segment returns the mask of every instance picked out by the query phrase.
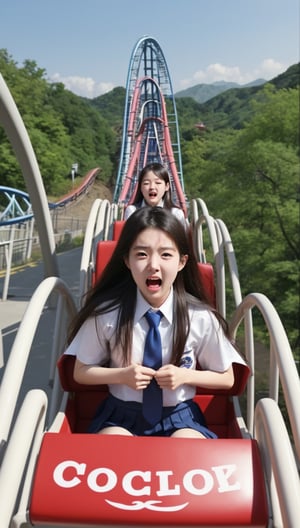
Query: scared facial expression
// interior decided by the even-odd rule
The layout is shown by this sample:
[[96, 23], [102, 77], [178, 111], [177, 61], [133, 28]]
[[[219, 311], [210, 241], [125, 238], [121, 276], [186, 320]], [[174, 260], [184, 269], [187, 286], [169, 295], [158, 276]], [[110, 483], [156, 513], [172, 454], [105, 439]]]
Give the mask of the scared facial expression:
[[183, 269], [187, 261], [188, 255], [180, 255], [176, 245], [172, 238], [165, 232], [156, 228], [145, 228], [138, 236], [134, 242], [129, 252], [128, 258], [125, 259], [125, 263], [130, 270], [133, 278], [143, 296], [149, 304], [155, 308], [160, 307], [168, 297], [170, 290], [178, 272]]
[[148, 171], [144, 176], [141, 183], [141, 191], [145, 201], [149, 206], [153, 207], [158, 205], [166, 192], [169, 188], [169, 183], [164, 181], [165, 180], [159, 177], [152, 171]]

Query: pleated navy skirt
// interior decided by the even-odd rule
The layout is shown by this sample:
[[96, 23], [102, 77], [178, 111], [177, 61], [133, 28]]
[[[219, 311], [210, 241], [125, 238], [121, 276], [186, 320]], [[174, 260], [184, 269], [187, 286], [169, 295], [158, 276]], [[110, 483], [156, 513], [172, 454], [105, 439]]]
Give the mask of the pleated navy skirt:
[[90, 426], [88, 432], [92, 433], [96, 433], [106, 427], [115, 426], [124, 428], [136, 436], [170, 436], [177, 430], [185, 428], [193, 429], [201, 433], [204, 437], [212, 439], [218, 436], [207, 428], [203, 414], [199, 407], [193, 400], [188, 400], [180, 403], [174, 407], [164, 407], [161, 420], [153, 426], [148, 423], [143, 416], [142, 411], [142, 404], [138, 402], [121, 400], [110, 394], [100, 405]]

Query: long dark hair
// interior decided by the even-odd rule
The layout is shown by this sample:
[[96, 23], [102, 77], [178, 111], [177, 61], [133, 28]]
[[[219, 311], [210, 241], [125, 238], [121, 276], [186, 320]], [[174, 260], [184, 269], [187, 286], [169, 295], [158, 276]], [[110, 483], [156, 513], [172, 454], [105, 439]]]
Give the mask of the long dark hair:
[[163, 197], [164, 207], [170, 209], [177, 206], [172, 200], [171, 193], [170, 180], [169, 173], [166, 167], [160, 163], [156, 162], [152, 162], [143, 167], [140, 172], [136, 192], [132, 204], [138, 206], [140, 206], [144, 198], [141, 189], [142, 183], [145, 175], [149, 172], [153, 172], [156, 176], [162, 180], [167, 184], [169, 184], [169, 189], [165, 193]]
[[188, 255], [188, 259], [183, 269], [179, 271], [173, 284], [174, 294], [174, 304], [173, 308], [175, 325], [173, 335], [173, 351], [171, 360], [175, 365], [179, 364], [190, 328], [190, 322], [188, 314], [188, 304], [194, 304], [205, 303], [209, 309], [214, 312], [228, 337], [227, 325], [221, 316], [210, 304], [202, 283], [194, 253], [182, 223], [169, 211], [160, 207], [143, 207], [135, 211], [126, 221], [112, 256], [98, 281], [86, 296], [85, 302], [73, 322], [69, 338], [69, 343], [73, 339], [81, 326], [88, 317], [111, 311], [118, 308], [118, 316], [116, 336], [116, 342], [120, 343], [124, 352], [124, 364], [128, 364], [130, 360], [134, 311], [135, 312], [137, 287], [127, 266], [124, 261], [138, 235], [144, 230], [150, 227], [162, 230], [173, 240], [181, 256]]

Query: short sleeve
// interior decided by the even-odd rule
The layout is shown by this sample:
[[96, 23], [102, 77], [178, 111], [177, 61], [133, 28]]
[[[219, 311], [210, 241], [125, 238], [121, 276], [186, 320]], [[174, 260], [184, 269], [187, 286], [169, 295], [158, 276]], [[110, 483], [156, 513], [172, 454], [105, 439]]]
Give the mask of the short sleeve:
[[89, 317], [84, 323], [66, 350], [64, 354], [75, 355], [83, 364], [92, 365], [104, 364], [109, 358], [109, 349], [108, 342], [105, 336], [105, 332], [97, 330], [97, 319], [94, 317]]
[[189, 227], [189, 223], [187, 218], [185, 216], [183, 210], [177, 207], [173, 207], [172, 210], [172, 214], [183, 224], [186, 229]]
[[214, 315], [208, 310], [198, 310], [193, 314], [191, 331], [195, 355], [201, 369], [212, 370], [218, 372], [224, 372], [234, 363], [245, 364], [245, 361], [225, 335], [220, 323]]
[[126, 220], [135, 212], [136, 208], [136, 206], [134, 205], [128, 205], [125, 210], [124, 215], [124, 220]]

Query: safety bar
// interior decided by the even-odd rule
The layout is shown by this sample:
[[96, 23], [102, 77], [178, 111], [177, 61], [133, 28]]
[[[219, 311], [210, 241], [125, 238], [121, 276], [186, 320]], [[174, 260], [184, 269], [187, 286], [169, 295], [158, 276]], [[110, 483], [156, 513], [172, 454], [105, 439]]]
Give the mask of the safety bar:
[[257, 402], [255, 413], [255, 435], [258, 442], [268, 485], [272, 507], [273, 527], [296, 527], [299, 523], [300, 483], [299, 476], [295, 459], [288, 433], [279, 408], [276, 402], [270, 398], [262, 398]]
[[44, 391], [35, 388], [27, 393], [15, 423], [3, 460], [0, 470], [0, 495], [1, 499], [0, 518], [0, 524], [1, 528], [7, 528], [11, 527], [10, 521], [13, 514], [21, 483], [23, 479], [25, 467], [26, 467], [26, 475], [22, 489], [22, 494], [20, 500], [18, 509], [22, 514], [22, 522], [14, 523], [14, 526], [21, 526], [26, 520], [26, 513], [31, 486], [32, 478], [43, 435], [46, 411], [47, 409], [47, 397]]
[[[77, 311], [71, 292], [65, 283], [59, 277], [49, 277], [43, 280], [35, 291], [28, 305], [20, 325], [11, 350], [4, 372], [0, 389], [0, 440], [2, 447], [6, 443], [13, 417], [24, 374], [32, 344], [37, 327], [48, 297], [53, 292], [57, 292], [64, 300], [64, 307], [70, 319], [73, 318]], [[60, 354], [62, 350], [56, 350], [57, 346], [51, 353]]]
[[[278, 403], [279, 389], [279, 380], [280, 380], [290, 422], [297, 458], [297, 464], [300, 460], [300, 415], [299, 411], [300, 393], [300, 382], [295, 362], [286, 333], [279, 316], [275, 308], [269, 299], [264, 295], [260, 293], [251, 293], [245, 297], [241, 303], [237, 308], [230, 323], [230, 330], [233, 336], [236, 335], [239, 325], [248, 313], [255, 307], [260, 311], [268, 330], [269, 336], [270, 347], [269, 351], [270, 365], [269, 397]], [[249, 360], [249, 355], [247, 347], [247, 340], [252, 341], [254, 337], [247, 335], [247, 328], [245, 328], [245, 351], [247, 359]], [[255, 405], [255, 391], [253, 386], [252, 392], [248, 395], [249, 403], [253, 409]], [[253, 426], [248, 422], [248, 429], [253, 433]], [[252, 372], [254, 372], [254, 364], [249, 361]]]

